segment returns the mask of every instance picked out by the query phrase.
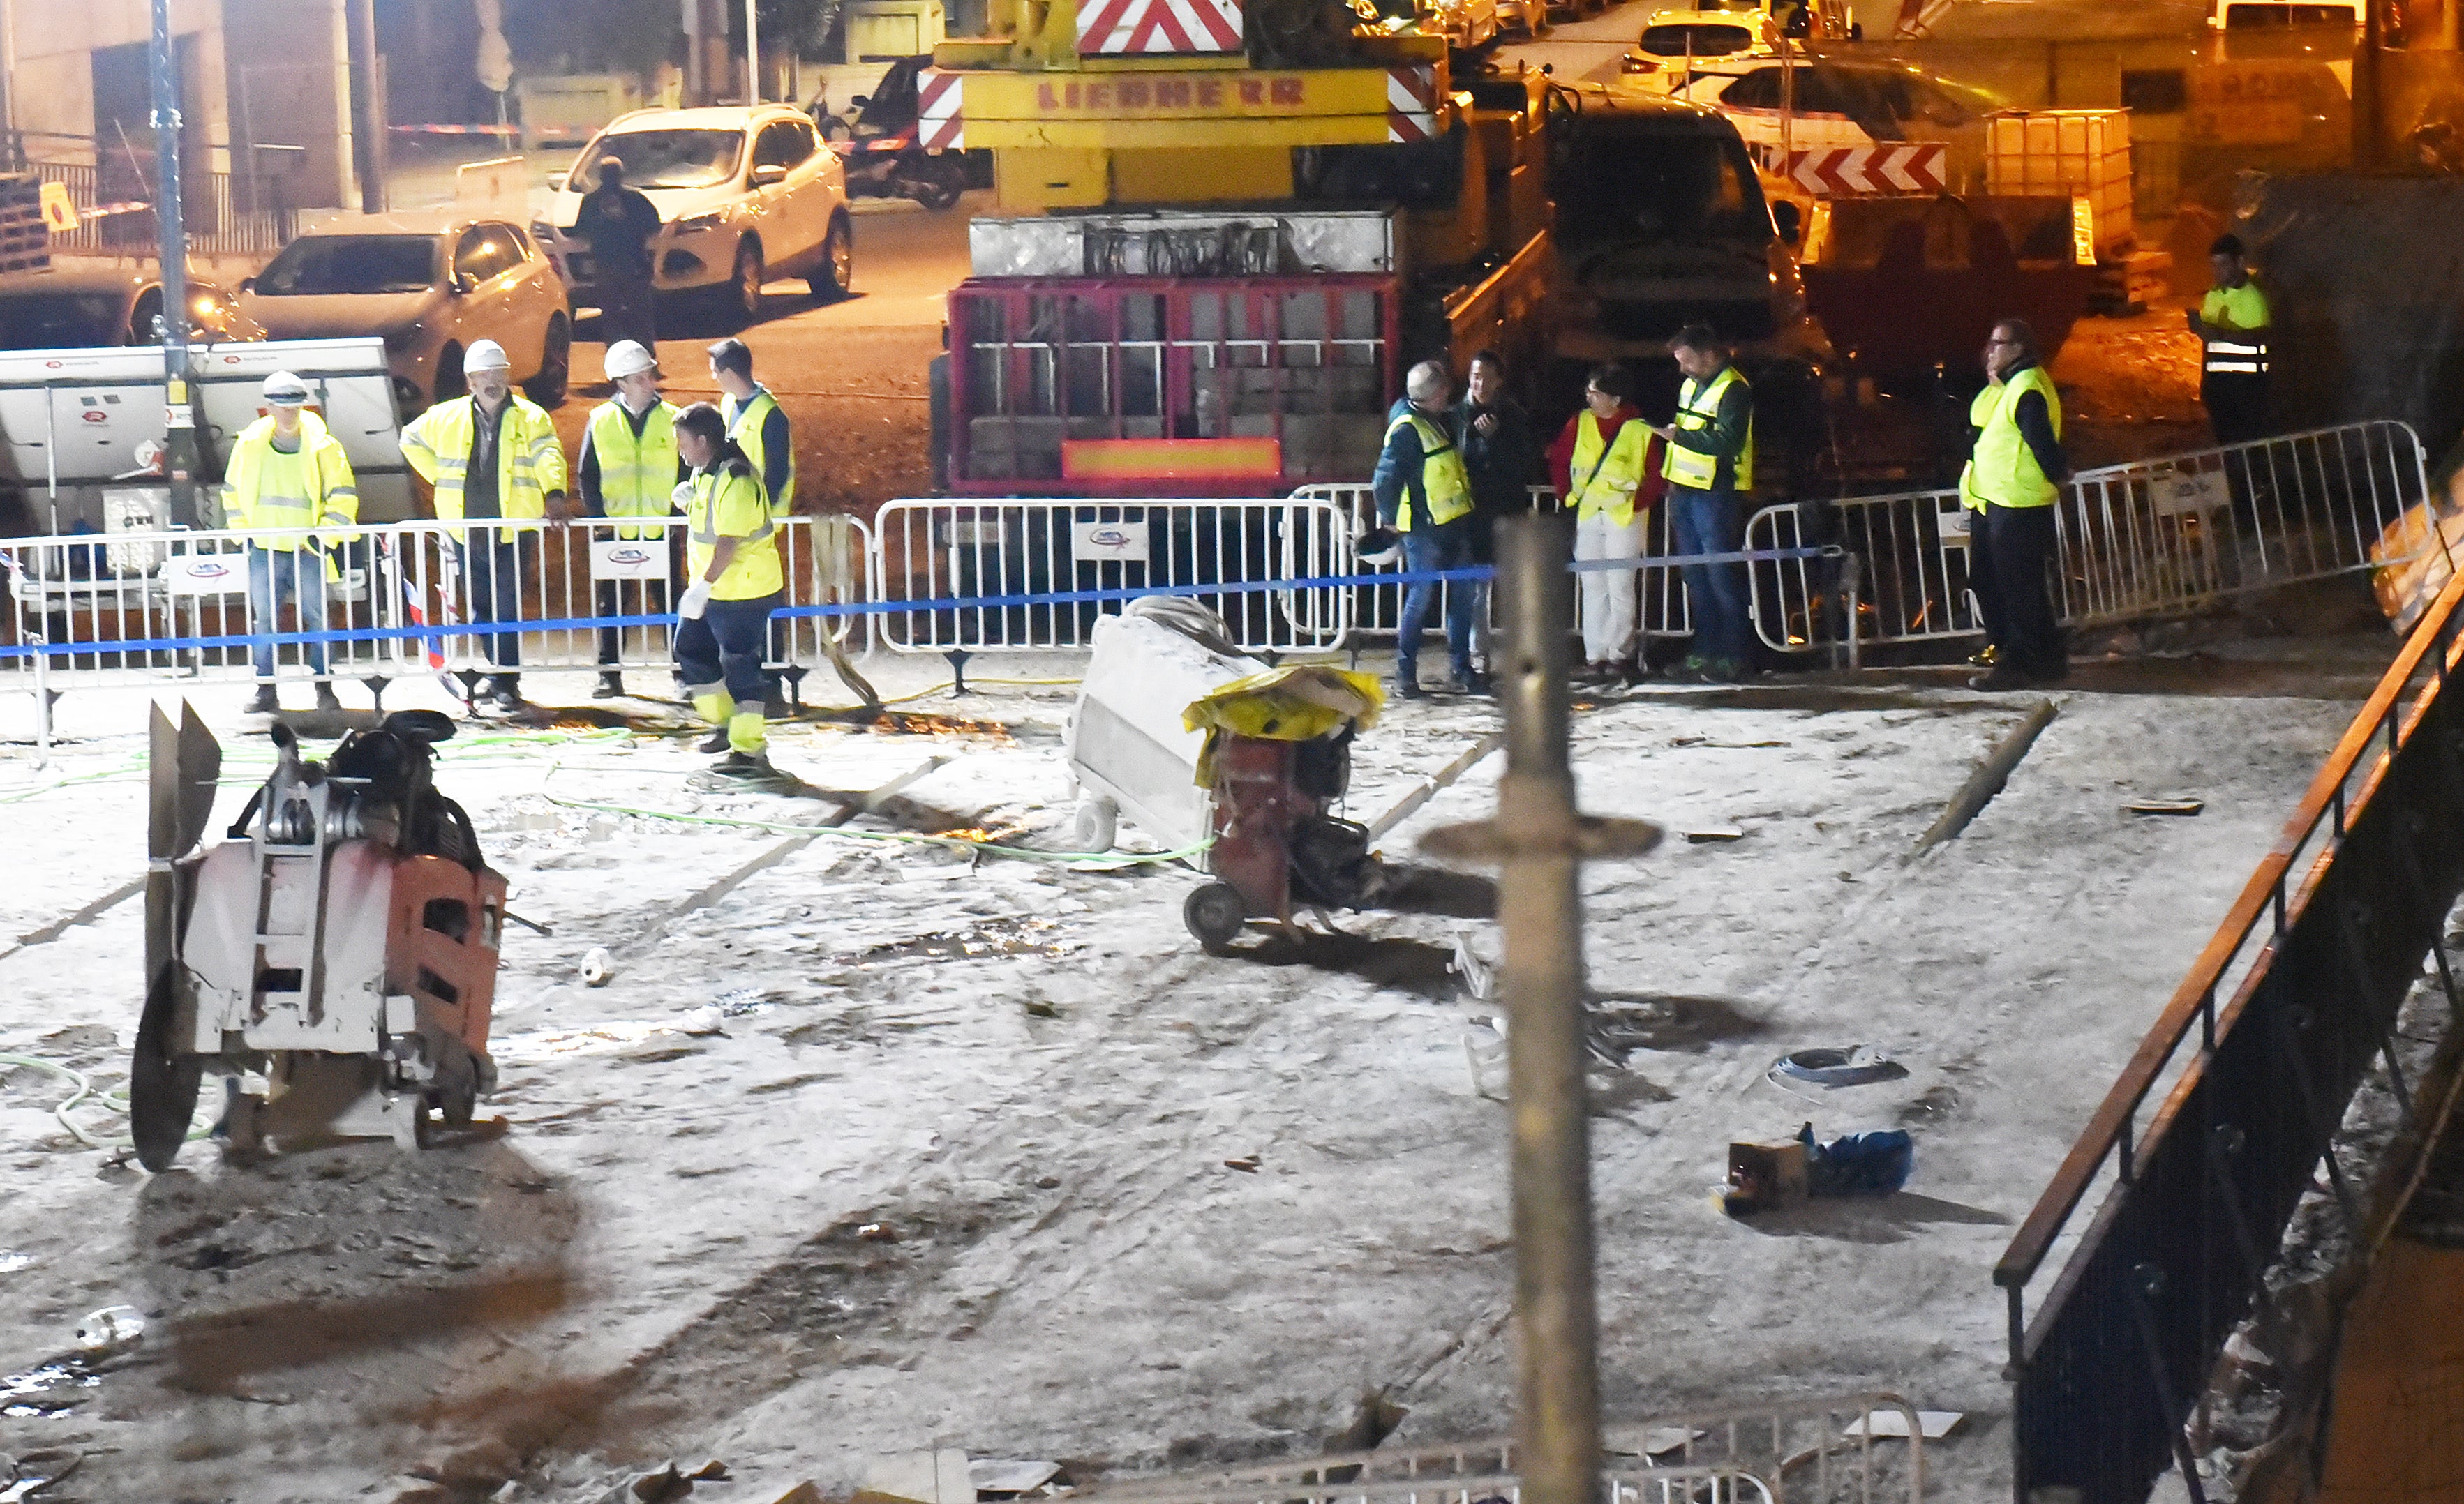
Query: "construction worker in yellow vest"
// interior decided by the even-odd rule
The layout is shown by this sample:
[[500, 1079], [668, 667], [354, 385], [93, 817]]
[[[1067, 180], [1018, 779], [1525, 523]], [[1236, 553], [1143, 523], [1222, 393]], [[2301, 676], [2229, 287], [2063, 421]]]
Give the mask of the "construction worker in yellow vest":
[[[1685, 325], [1671, 341], [1671, 352], [1683, 377], [1672, 424], [1652, 428], [1667, 445], [1662, 469], [1676, 547], [1683, 556], [1738, 553], [1743, 534], [1738, 496], [1752, 490], [1755, 453], [1752, 389], [1710, 327], [1698, 323]], [[1741, 562], [1683, 565], [1694, 642], [1680, 676], [1705, 682], [1734, 682], [1749, 672], [1752, 637], [1747, 575]]]
[[[573, 512], [566, 499], [566, 464], [552, 421], [543, 409], [512, 392], [508, 355], [494, 339], [473, 340], [464, 356], [463, 373], [469, 395], [433, 405], [405, 428], [400, 447], [412, 469], [433, 487], [434, 516], [451, 523], [487, 519], [491, 527], [453, 530], [461, 591], [458, 605], [465, 620], [478, 624], [519, 621], [525, 557], [540, 518], [561, 528]], [[520, 709], [518, 635], [503, 631], [478, 639], [494, 672], [493, 702], [507, 711]]]
[[718, 732], [702, 749], [726, 753], [714, 771], [726, 777], [759, 781], [777, 777], [766, 756], [762, 667], [767, 621], [783, 600], [783, 577], [775, 523], [756, 473], [743, 450], [728, 437], [721, 413], [705, 403], [685, 408], [675, 420], [678, 447], [690, 475], [676, 490], [687, 517], [687, 587], [677, 601], [678, 626], [674, 648], [687, 696]]
[[[1660, 488], [1649, 469], [1650, 447], [1656, 441], [1629, 399], [1629, 379], [1620, 367], [1606, 363], [1592, 371], [1584, 391], [1584, 407], [1572, 418], [1560, 439], [1554, 467], [1565, 506], [1576, 515], [1574, 556], [1577, 560], [1639, 558], [1643, 551], [1649, 506]], [[1575, 677], [1592, 682], [1629, 680], [1639, 675], [1637, 623], [1639, 571], [1589, 570], [1576, 574], [1577, 613], [1586, 662]]]
[[1971, 404], [1971, 454], [1961, 479], [1962, 500], [1970, 502], [1969, 578], [1983, 611], [1993, 656], [1991, 669], [1970, 681], [1973, 688], [2005, 689], [2057, 682], [2067, 674], [2066, 651], [2050, 595], [2048, 574], [2058, 545], [2056, 505], [2070, 468], [2060, 446], [2061, 413], [2058, 395], [2042, 363], [2037, 337], [2025, 320], [2005, 319], [1995, 325], [1986, 350], [1986, 368], [1993, 383]]
[[2218, 445], [2235, 445], [2268, 436], [2267, 405], [2272, 312], [2267, 295], [2252, 278], [2242, 240], [2229, 233], [2212, 242], [2210, 259], [2214, 283], [2188, 322], [2203, 343], [2202, 397]]
[[[1453, 379], [1443, 363], [1424, 360], [1406, 373], [1405, 396], [1395, 404], [1372, 487], [1378, 522], [1399, 534], [1401, 551], [1408, 573], [1429, 573], [1472, 567], [1474, 497], [1466, 465], [1448, 423]], [[1440, 581], [1423, 579], [1408, 584], [1397, 630], [1395, 693], [1405, 700], [1423, 697], [1416, 668], [1420, 641]], [[1445, 590], [1444, 626], [1452, 677], [1441, 688], [1452, 693], [1480, 693], [1485, 684], [1471, 663], [1471, 609], [1476, 594], [1463, 580]]]
[[[230, 457], [223, 494], [224, 525], [233, 530], [354, 527], [341, 538], [253, 534], [247, 541], [251, 636], [276, 632], [280, 604], [290, 601], [300, 632], [326, 630], [324, 585], [336, 573], [329, 550], [355, 537], [358, 503], [354, 473], [341, 443], [330, 433], [320, 417], [304, 409], [311, 394], [301, 378], [286, 370], [270, 375], [260, 390], [267, 413], [240, 432]], [[247, 708], [252, 714], [277, 712], [275, 644], [262, 636], [250, 645], [256, 688]], [[315, 682], [316, 708], [334, 711], [341, 709], [329, 677], [326, 644], [312, 640], [301, 646]]]
[[[661, 398], [655, 359], [642, 343], [627, 338], [608, 347], [603, 363], [606, 378], [616, 388], [615, 398], [592, 410], [574, 469], [575, 486], [587, 516], [610, 519], [614, 525], [594, 530], [593, 542], [637, 542], [656, 559], [659, 578], [600, 578], [595, 585], [595, 610], [602, 617], [666, 613], [669, 530], [663, 521], [674, 512], [673, 491], [686, 475], [673, 430], [677, 409]], [[596, 699], [619, 696], [625, 692], [620, 670], [623, 628], [603, 625], [598, 631]], [[661, 519], [645, 525], [626, 518]]]
[[[773, 517], [785, 518], [793, 513], [797, 482], [791, 430], [786, 417], [774, 397], [753, 378], [753, 354], [742, 339], [726, 338], [708, 347], [712, 375], [722, 395], [720, 409], [730, 438], [744, 453], [763, 487]], [[781, 688], [779, 674], [765, 674], [765, 713], [784, 717], [791, 709]], [[776, 662], [791, 661], [788, 622], [783, 618], [772, 622], [769, 653]], [[789, 671], [801, 679], [801, 667]]]

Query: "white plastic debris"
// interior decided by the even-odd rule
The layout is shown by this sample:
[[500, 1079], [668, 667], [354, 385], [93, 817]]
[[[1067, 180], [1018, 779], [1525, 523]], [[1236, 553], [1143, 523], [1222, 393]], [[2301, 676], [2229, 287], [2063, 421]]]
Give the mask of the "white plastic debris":
[[118, 1305], [92, 1312], [77, 1324], [74, 1341], [80, 1351], [90, 1354], [109, 1354], [134, 1349], [142, 1342], [146, 1324], [143, 1315], [133, 1306]]
[[[1870, 1434], [1876, 1438], [1908, 1436], [1906, 1412], [1896, 1409], [1873, 1411], [1849, 1425], [1842, 1432], [1842, 1436], [1853, 1438]], [[1918, 1411], [1918, 1420], [1923, 1437], [1927, 1440], [1939, 1440], [1947, 1435], [1964, 1418], [1964, 1412]]]
[[967, 1453], [957, 1448], [874, 1457], [867, 1468], [862, 1492], [917, 1504], [974, 1504], [975, 1493]]
[[1049, 1482], [1060, 1471], [1059, 1463], [1045, 1460], [972, 1459], [969, 1465], [970, 1481], [977, 1493], [1025, 1494]]
[[581, 965], [581, 975], [585, 985], [594, 988], [605, 985], [614, 973], [614, 962], [608, 948], [597, 947], [587, 951]]

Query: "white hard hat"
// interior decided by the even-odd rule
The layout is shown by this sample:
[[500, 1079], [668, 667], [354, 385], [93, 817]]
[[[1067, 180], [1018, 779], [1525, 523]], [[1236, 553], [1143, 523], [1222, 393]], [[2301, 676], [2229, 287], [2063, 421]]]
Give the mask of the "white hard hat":
[[510, 370], [510, 360], [503, 347], [496, 341], [483, 338], [475, 341], [469, 346], [464, 358], [463, 368], [466, 373], [493, 370]]
[[261, 389], [262, 398], [267, 403], [282, 405], [302, 405], [308, 402], [311, 394], [307, 385], [299, 376], [288, 371], [278, 371], [266, 378]]
[[657, 369], [653, 354], [638, 341], [628, 339], [617, 342], [606, 350], [604, 360], [605, 378], [611, 381], [627, 377]]

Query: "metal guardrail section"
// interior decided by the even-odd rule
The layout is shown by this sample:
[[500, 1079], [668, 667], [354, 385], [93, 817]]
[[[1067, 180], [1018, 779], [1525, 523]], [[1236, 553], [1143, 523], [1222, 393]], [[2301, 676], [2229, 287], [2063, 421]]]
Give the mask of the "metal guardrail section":
[[[249, 632], [247, 537], [311, 539], [329, 551], [339, 577], [326, 584], [325, 629], [402, 632], [473, 621], [471, 578], [462, 560], [500, 536], [516, 538], [519, 578], [514, 614], [502, 618], [519, 637], [523, 669], [659, 668], [671, 663], [671, 629], [665, 623], [621, 628], [616, 662], [599, 665], [597, 628], [537, 625], [604, 615], [664, 615], [682, 566], [683, 517], [576, 520], [560, 530], [494, 522], [415, 522], [340, 529], [117, 532], [78, 536], [0, 539], [0, 570], [8, 578], [7, 642], [77, 647], [77, 652], [0, 660], [0, 687], [63, 688], [125, 681], [237, 680], [253, 677], [249, 644], [125, 648], [125, 643], [243, 637]], [[874, 599], [870, 530], [858, 518], [825, 514], [781, 520], [788, 606]], [[488, 667], [480, 638], [399, 635], [326, 643], [333, 678], [369, 678]], [[823, 637], [842, 644], [862, 639], [868, 618], [803, 616], [774, 621], [773, 666], [811, 666], [824, 661]], [[301, 643], [278, 648], [276, 678], [307, 677]], [[281, 631], [302, 630], [288, 613]]]
[[[2284, 830], [2099, 1108], [1993, 1271], [2006, 1295], [2015, 1402], [2016, 1498], [2028, 1504], [2052, 1485], [2076, 1489], [2083, 1504], [2138, 1504], [2184, 1449], [2183, 1424], [2229, 1333], [2245, 1312], [2374, 1055], [2392, 1059], [2389, 1029], [2428, 956], [2452, 1008], [2464, 1020], [2464, 1003], [2441, 938], [2464, 878], [2464, 686], [2458, 680], [2462, 576], [2440, 594], [2311, 785]], [[2066, 1257], [2031, 1315], [2027, 1297], [2057, 1251]], [[2349, 1216], [2354, 1203], [2332, 1158], [2325, 1169]], [[2075, 1227], [2079, 1209], [2101, 1191], [2094, 1217]]]
[[2380, 419], [2082, 473], [2066, 490], [2061, 505], [2061, 617], [2073, 624], [2093, 624], [2201, 606], [2231, 594], [2303, 581], [2401, 560], [2373, 560], [2371, 546], [2427, 493], [2426, 461], [2418, 436], [2404, 423]]
[[[1685, 637], [1692, 632], [1682, 580], [1674, 570], [1640, 571], [1639, 630], [1648, 637]], [[1398, 629], [1405, 588], [1398, 584], [1362, 587], [1355, 590], [1352, 624], [1355, 633], [1390, 635]], [[1347, 519], [1370, 519], [1375, 512], [1370, 485], [1319, 483], [1301, 487], [1292, 493], [1295, 498], [1328, 502], [1339, 507]], [[1669, 508], [1654, 508], [1650, 513], [1644, 556], [1666, 557], [1677, 552]], [[1368, 565], [1347, 553], [1347, 574], [1401, 574], [1406, 566], [1400, 558], [1387, 565]], [[1528, 488], [1532, 511], [1550, 511], [1557, 501], [1552, 486], [1535, 485]], [[1441, 581], [1439, 599], [1423, 636], [1442, 635], [1445, 593], [1456, 587]]]
[[[1868, 1392], [1685, 1413], [1603, 1428], [1605, 1499], [1611, 1504], [1869, 1504], [1895, 1499], [1915, 1504], [1924, 1497], [1924, 1446], [1917, 1410], [1898, 1395]], [[1465, 1443], [1337, 1454], [1100, 1485], [1081, 1497], [1123, 1504], [1522, 1504], [1515, 1443], [1505, 1437]], [[1900, 1416], [1907, 1439], [1843, 1434], [1856, 1420], [1875, 1413]]]
[[[2411, 427], [2395, 421], [2373, 421], [2083, 472], [2066, 488], [2057, 505], [2058, 554], [2056, 614], [2067, 625], [2085, 626], [2203, 609], [2231, 595], [2406, 561], [2417, 555], [2373, 559], [2370, 549], [2427, 491], [2425, 454]], [[1984, 630], [1969, 587], [1969, 534], [1956, 490], [1931, 490], [1766, 507], [1748, 521], [1746, 548], [1770, 549], [1836, 541], [1862, 562], [1859, 641], [1887, 643], [1971, 636]], [[1769, 645], [1794, 651], [1823, 645], [1837, 628], [1821, 626], [1820, 575], [1805, 560], [1752, 564], [1758, 623]]]
[[[896, 602], [1254, 582], [1332, 577], [1353, 567], [1347, 514], [1329, 501], [1302, 498], [1104, 501], [1064, 499], [891, 500], [876, 513], [872, 570], [878, 599]], [[924, 607], [883, 615], [876, 629], [881, 645], [906, 652], [1003, 652], [1088, 646], [1098, 616], [1121, 612], [1124, 599]], [[1254, 652], [1329, 649], [1342, 645], [1352, 626], [1352, 592], [1325, 586], [1196, 596], [1222, 616], [1236, 643]]]

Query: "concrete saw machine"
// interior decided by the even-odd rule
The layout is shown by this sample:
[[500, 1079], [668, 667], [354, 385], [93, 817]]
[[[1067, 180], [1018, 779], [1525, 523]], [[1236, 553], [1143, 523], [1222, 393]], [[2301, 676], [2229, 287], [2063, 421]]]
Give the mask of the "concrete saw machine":
[[304, 759], [288, 726], [274, 727], [278, 764], [219, 844], [200, 846], [214, 798], [222, 751], [189, 706], [176, 730], [158, 705], [152, 714], [145, 997], [130, 1075], [132, 1135], [138, 1159], [151, 1171], [168, 1169], [189, 1134], [204, 1076], [223, 1078], [229, 1103], [218, 1132], [235, 1152], [324, 1139], [389, 1137], [408, 1148], [427, 1144], [436, 1112], [448, 1127], [466, 1127], [495, 1077], [487, 1050], [507, 883], [484, 860], [468, 815], [433, 786], [434, 744], [453, 735], [452, 720], [432, 710], [394, 711], [376, 730], [348, 732], [323, 763]]

